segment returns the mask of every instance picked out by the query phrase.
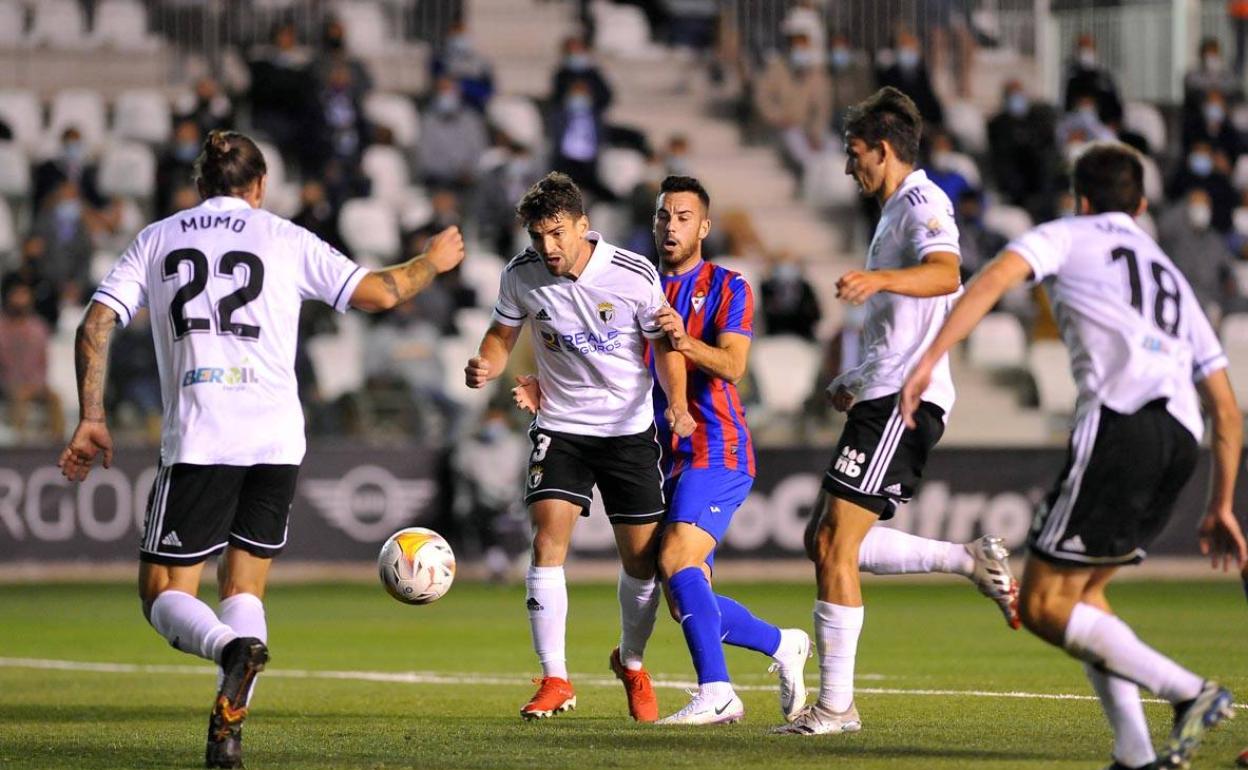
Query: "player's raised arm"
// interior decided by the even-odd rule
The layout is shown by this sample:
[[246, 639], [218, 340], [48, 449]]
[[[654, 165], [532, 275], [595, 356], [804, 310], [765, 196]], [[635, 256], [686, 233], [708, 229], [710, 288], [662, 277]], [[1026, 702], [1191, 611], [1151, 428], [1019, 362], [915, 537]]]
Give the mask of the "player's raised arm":
[[101, 302], [91, 302], [77, 330], [75, 342], [75, 365], [80, 408], [80, 421], [68, 445], [61, 454], [58, 463], [65, 477], [73, 481], [82, 481], [87, 477], [96, 457], [102, 453], [102, 461], [105, 468], [111, 467], [112, 457], [112, 441], [106, 424], [103, 397], [107, 371], [109, 344], [119, 318], [117, 312]]
[[458, 265], [464, 257], [464, 247], [462, 235], [457, 227], [452, 226], [445, 229], [433, 237], [426, 252], [403, 263], [381, 270], [369, 272], [358, 284], [351, 296], [350, 305], [366, 312], [378, 312], [391, 309], [407, 301], [426, 288], [438, 275], [449, 271]]
[[1032, 274], [1032, 266], [1017, 252], [1007, 250], [1003, 252], [973, 278], [966, 291], [953, 308], [937, 336], [907, 377], [900, 394], [900, 411], [907, 425], [915, 428], [913, 415], [930, 382], [932, 370], [953, 345], [966, 338], [978, 323], [1011, 288], [1027, 280]]

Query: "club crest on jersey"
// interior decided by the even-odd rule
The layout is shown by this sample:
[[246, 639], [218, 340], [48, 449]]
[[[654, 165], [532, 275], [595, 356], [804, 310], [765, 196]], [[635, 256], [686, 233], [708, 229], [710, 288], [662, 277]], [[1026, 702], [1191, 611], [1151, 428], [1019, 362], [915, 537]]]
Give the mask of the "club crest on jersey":
[[928, 238], [934, 237], [940, 233], [941, 233], [943, 228], [938, 218], [932, 217], [926, 224]]
[[540, 485], [544, 474], [543, 466], [536, 464], [529, 466], [528, 483], [530, 488], [535, 488]]
[[598, 315], [604, 323], [609, 323], [615, 318], [615, 308], [613, 304], [609, 302], [603, 302], [598, 304], [597, 309]]
[[691, 301], [694, 312], [700, 312], [706, 300], [706, 293], [703, 291], [698, 291], [692, 296]]

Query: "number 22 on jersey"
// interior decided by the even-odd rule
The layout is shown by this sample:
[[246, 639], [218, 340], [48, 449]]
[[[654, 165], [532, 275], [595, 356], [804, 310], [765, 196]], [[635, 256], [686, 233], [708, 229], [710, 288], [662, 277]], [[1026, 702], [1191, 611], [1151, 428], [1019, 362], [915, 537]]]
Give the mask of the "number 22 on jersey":
[[[235, 335], [243, 339], [254, 340], [260, 337], [261, 330], [259, 326], [234, 321], [232, 317], [236, 311], [259, 297], [264, 283], [264, 264], [257, 255], [242, 251], [228, 251], [218, 260], [214, 274], [210, 274], [207, 256], [199, 249], [184, 248], [175, 250], [166, 256], [162, 264], [162, 278], [167, 281], [179, 279], [183, 262], [190, 266], [190, 280], [175, 292], [170, 305], [170, 319], [175, 340], [179, 340], [188, 334], [211, 330], [214, 319], [218, 333]], [[204, 291], [213, 276], [234, 282], [240, 267], [244, 272], [244, 285], [222, 298], [216, 304], [215, 319], [186, 316], [186, 305]]]

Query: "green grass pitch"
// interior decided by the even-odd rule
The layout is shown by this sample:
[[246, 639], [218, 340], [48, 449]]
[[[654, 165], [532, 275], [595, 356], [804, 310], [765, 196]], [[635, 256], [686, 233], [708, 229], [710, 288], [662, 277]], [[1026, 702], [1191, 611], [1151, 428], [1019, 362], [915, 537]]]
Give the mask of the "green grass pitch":
[[[866, 584], [867, 614], [858, 657], [861, 734], [807, 738], [767, 735], [779, 717], [767, 660], [754, 653], [730, 649], [728, 662], [748, 708], [743, 724], [716, 728], [661, 728], [629, 722], [622, 692], [605, 667], [619, 631], [613, 584], [572, 585], [568, 648], [579, 708], [555, 719], [525, 724], [517, 712], [534, 690], [526, 678], [536, 675], [521, 588], [458, 584], [445, 599], [429, 607], [404, 607], [370, 584], [275, 586], [267, 599], [273, 660], [260, 682], [245, 736], [248, 768], [760, 768], [1100, 768], [1108, 763], [1111, 735], [1095, 701], [946, 693], [1091, 694], [1078, 664], [1023, 632], [1009, 632], [993, 606], [965, 583], [872, 581]], [[215, 684], [210, 666], [170, 649], [143, 621], [130, 585], [8, 585], [0, 594], [0, 768], [172, 768], [200, 766], [207, 711]], [[1215, 675], [1248, 697], [1248, 611], [1237, 580], [1212, 582], [1134, 582], [1111, 589], [1111, 601], [1143, 638], [1198, 672]], [[809, 627], [813, 588], [807, 584], [726, 584], [720, 588], [781, 625]], [[660, 682], [688, 682], [693, 674], [678, 628], [663, 612], [647, 657], [647, 666]], [[1241, 716], [1209, 737], [1194, 767], [1229, 768], [1248, 737]], [[1170, 709], [1157, 703], [1146, 707], [1157, 740], [1169, 729]], [[98, 670], [37, 668], [18, 659], [93, 662]], [[688, 696], [677, 686], [658, 689], [663, 713], [679, 708]], [[806, 681], [817, 683], [817, 666], [811, 660]]]

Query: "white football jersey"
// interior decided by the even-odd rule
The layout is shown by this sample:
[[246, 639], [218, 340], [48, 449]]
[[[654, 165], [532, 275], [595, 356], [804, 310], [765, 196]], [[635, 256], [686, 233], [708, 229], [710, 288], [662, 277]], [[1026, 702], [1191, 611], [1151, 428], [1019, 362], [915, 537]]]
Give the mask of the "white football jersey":
[[654, 317], [667, 302], [657, 271], [645, 257], [613, 246], [592, 230], [587, 237], [596, 244], [579, 278], [553, 277], [536, 251], [529, 249], [512, 259], [502, 274], [498, 301], [493, 312], [493, 321], [515, 328], [530, 323], [543, 399], [536, 420], [539, 427], [554, 431], [602, 437], [638, 434], [648, 429], [654, 420], [651, 390], [654, 384], [644, 357], [644, 340], [664, 336]]
[[367, 272], [305, 229], [234, 197], [215, 197], [145, 228], [107, 275], [91, 299], [115, 310], [124, 326], [142, 306], [149, 307], [161, 384], [164, 410], [161, 453], [163, 464], [300, 464], [306, 448], [303, 415], [297, 392], [294, 364], [299, 313], [304, 299], [318, 299], [344, 313], [355, 288]]
[[[862, 333], [862, 362], [856, 367], [841, 374], [828, 388], [834, 393], [840, 386], [849, 389], [860, 402], [900, 392], [910, 370], [932, 342], [961, 293], [960, 288], [956, 293], [928, 298], [912, 297], [889, 292], [878, 292], [866, 301]], [[866, 270], [894, 270], [918, 266], [930, 253], [947, 252], [960, 256], [959, 239], [952, 205], [943, 191], [928, 179], [924, 171], [916, 170], [907, 176], [885, 203], [870, 246]], [[921, 398], [942, 408], [947, 419], [955, 400], [955, 391], [946, 355], [933, 370], [931, 383]]]
[[1044, 283], [1070, 357], [1081, 409], [1095, 403], [1128, 415], [1154, 399], [1168, 398], [1168, 411], [1199, 440], [1204, 432], [1199, 400], [1193, 383], [1229, 365], [1220, 343], [1186, 279], [1151, 238], [1125, 212], [1059, 219], [1034, 228], [1007, 246], [1030, 264], [1035, 280]]

